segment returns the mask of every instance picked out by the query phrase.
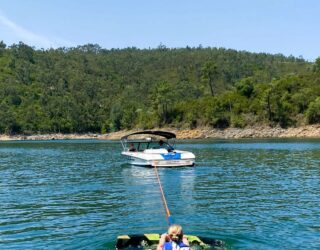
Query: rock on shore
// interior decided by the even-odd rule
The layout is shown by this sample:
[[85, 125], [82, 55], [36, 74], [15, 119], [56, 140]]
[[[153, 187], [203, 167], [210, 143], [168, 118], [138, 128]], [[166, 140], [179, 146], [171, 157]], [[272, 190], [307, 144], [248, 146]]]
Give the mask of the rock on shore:
[[[209, 128], [201, 128], [189, 130], [190, 129], [174, 129], [170, 128], [154, 129], [157, 130], [170, 131], [176, 134], [178, 139], [204, 139], [208, 138], [221, 139], [229, 139], [252, 138], [320, 138], [320, 124], [318, 125], [311, 125], [294, 128], [290, 128], [286, 129], [278, 127], [270, 128], [272, 127], [257, 127], [240, 129], [240, 128], [215, 129]], [[21, 135], [14, 135], [10, 136], [6, 135], [0, 135], [0, 141], [15, 140], [51, 140], [74, 139], [90, 139], [113, 140], [119, 140], [123, 136], [137, 131], [139, 130], [132, 130], [128, 131], [122, 131], [110, 133], [105, 135], [88, 133], [89, 134], [53, 134]]]
[[177, 137], [183, 139], [211, 138], [224, 139], [229, 139], [252, 138], [320, 138], [320, 125], [313, 125], [311, 126], [307, 126], [296, 128], [291, 128], [285, 129], [278, 127], [273, 128], [267, 127], [243, 128], [245, 129], [235, 128], [229, 128], [221, 130], [219, 129], [204, 129], [186, 130], [176, 131]]

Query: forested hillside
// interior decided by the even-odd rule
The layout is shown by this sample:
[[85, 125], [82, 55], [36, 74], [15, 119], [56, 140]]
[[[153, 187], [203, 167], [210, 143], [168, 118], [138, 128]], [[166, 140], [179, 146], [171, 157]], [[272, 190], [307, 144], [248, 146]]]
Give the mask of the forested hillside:
[[313, 64], [299, 58], [261, 53], [252, 53], [219, 48], [189, 48], [169, 49], [162, 45], [155, 49], [140, 49], [134, 48], [106, 50], [90, 44], [73, 48], [64, 48], [44, 50], [37, 50], [25, 44], [21, 43], [8, 46], [0, 41], [0, 133], [37, 133], [60, 132], [64, 133], [79, 132], [104, 132], [136, 128], [143, 129], [166, 126], [181, 128], [191, 128], [206, 126], [222, 128], [229, 127], [241, 127], [264, 124], [265, 125], [286, 127], [307, 124], [320, 123], [320, 58]]

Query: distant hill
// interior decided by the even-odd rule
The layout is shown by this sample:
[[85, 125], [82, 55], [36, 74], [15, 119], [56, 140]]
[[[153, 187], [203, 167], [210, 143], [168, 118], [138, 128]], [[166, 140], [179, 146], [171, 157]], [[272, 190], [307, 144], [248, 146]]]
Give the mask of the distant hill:
[[251, 126], [260, 124], [287, 127], [308, 124], [320, 123], [320, 59], [313, 64], [300, 58], [286, 57], [280, 54], [252, 53], [221, 48], [167, 48], [162, 45], [155, 49], [140, 49], [134, 48], [105, 50], [98, 45], [90, 44], [73, 48], [64, 48], [44, 50], [37, 50], [23, 43], [8, 46], [0, 41], [0, 133], [12, 134], [17, 133], [31, 134], [36, 133], [72, 133], [117, 131], [123, 129], [163, 127], [192, 128], [206, 126], [218, 128]]

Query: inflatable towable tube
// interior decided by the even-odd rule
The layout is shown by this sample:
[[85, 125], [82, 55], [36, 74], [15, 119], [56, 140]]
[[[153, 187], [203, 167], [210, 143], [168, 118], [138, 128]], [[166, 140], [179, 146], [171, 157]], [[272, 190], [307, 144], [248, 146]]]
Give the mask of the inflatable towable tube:
[[[161, 234], [144, 234], [142, 235], [122, 235], [117, 237], [116, 248], [117, 249], [119, 250], [124, 249], [156, 249], [153, 247], [156, 247], [159, 242]], [[224, 246], [224, 242], [220, 240], [213, 239], [205, 237], [201, 237], [190, 235], [185, 235], [187, 238], [190, 244], [191, 248], [195, 246], [197, 246], [196, 250], [197, 249], [206, 249], [223, 248]]]

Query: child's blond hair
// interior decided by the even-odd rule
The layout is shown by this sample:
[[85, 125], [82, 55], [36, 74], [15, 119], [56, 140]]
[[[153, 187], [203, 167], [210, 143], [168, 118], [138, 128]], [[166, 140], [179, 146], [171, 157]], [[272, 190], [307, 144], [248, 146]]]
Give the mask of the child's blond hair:
[[170, 238], [174, 241], [182, 240], [183, 235], [183, 231], [181, 226], [177, 224], [174, 224], [170, 226], [168, 230], [168, 234]]

